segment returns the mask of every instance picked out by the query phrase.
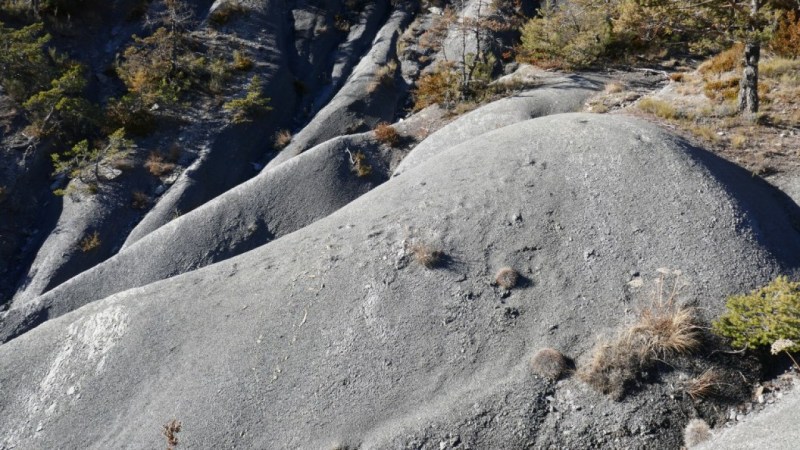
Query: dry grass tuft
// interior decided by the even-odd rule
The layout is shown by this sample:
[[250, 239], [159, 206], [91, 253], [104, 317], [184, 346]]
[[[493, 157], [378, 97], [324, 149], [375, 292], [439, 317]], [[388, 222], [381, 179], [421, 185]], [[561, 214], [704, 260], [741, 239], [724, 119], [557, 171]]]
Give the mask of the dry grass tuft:
[[418, 263], [424, 267], [430, 269], [438, 267], [442, 262], [444, 258], [444, 253], [430, 245], [421, 243], [418, 243], [411, 246], [411, 252], [415, 260]]
[[167, 450], [173, 450], [179, 443], [177, 435], [181, 430], [182, 423], [174, 419], [167, 423], [168, 424], [163, 425], [162, 434], [165, 438], [167, 442]]
[[290, 131], [286, 129], [282, 129], [275, 134], [273, 142], [275, 148], [279, 150], [285, 148], [291, 141], [293, 137]]
[[376, 139], [380, 142], [386, 145], [393, 147], [397, 146], [400, 142], [400, 135], [392, 125], [386, 122], [381, 122], [375, 127], [374, 131]]
[[721, 382], [721, 378], [719, 374], [715, 369], [712, 368], [705, 371], [699, 376], [689, 381], [686, 386], [685, 391], [693, 400], [696, 400], [710, 397], [715, 395]]
[[148, 157], [144, 165], [145, 168], [153, 175], [159, 177], [164, 175], [170, 172], [175, 169], [175, 164], [169, 162], [165, 160], [163, 156], [159, 153], [151, 152]]
[[733, 100], [738, 96], [739, 86], [741, 78], [737, 76], [731, 77], [719, 80], [710, 80], [705, 82], [704, 89], [704, 93], [707, 98], [718, 101], [727, 100]]
[[98, 248], [101, 244], [101, 240], [99, 236], [99, 231], [95, 231], [89, 235], [84, 237], [80, 242], [80, 247], [83, 253], [87, 253]]
[[692, 419], [687, 425], [684, 431], [684, 444], [687, 448], [691, 448], [709, 440], [712, 436], [709, 425], [703, 419]]
[[398, 66], [397, 60], [390, 60], [384, 65], [378, 68], [375, 73], [375, 77], [368, 87], [368, 92], [371, 93], [375, 92], [380, 86], [393, 87], [395, 83], [395, 76]]
[[619, 93], [623, 91], [624, 90], [624, 86], [620, 83], [616, 82], [611, 82], [606, 85], [605, 89], [605, 93], [610, 94]]
[[701, 74], [706, 75], [720, 75], [724, 73], [732, 71], [740, 67], [744, 52], [744, 47], [742, 43], [737, 43], [729, 49], [722, 52], [702, 64], [698, 69]]
[[496, 273], [495, 278], [495, 283], [503, 289], [509, 290], [515, 287], [519, 280], [519, 273], [511, 267], [503, 267]]
[[656, 115], [658, 117], [666, 119], [676, 119], [680, 117], [679, 111], [672, 105], [667, 102], [649, 97], [641, 99], [638, 103], [638, 108], [643, 111]]
[[577, 374], [578, 378], [599, 392], [609, 396], [616, 400], [620, 400], [624, 397], [628, 384], [635, 379], [636, 361], [624, 342], [620, 341], [602, 341], [596, 345], [589, 364], [580, 368]]
[[564, 374], [568, 371], [568, 361], [561, 352], [552, 348], [543, 348], [537, 352], [531, 360], [531, 368], [536, 375], [556, 381]]
[[628, 387], [642, 370], [652, 366], [655, 361], [662, 361], [680, 355], [692, 354], [700, 345], [700, 330], [695, 319], [695, 311], [691, 308], [675, 306], [674, 301], [678, 288], [678, 277], [667, 300], [663, 300], [663, 274], [658, 281], [658, 292], [653, 305], [643, 310], [634, 324], [618, 333], [615, 339], [599, 343], [595, 348], [589, 363], [581, 368], [578, 373], [579, 378], [597, 390], [618, 400], [624, 396]]
[[678, 72], [674, 73], [671, 73], [669, 77], [671, 81], [677, 82], [679, 83], [684, 81], [686, 77], [686, 73], [682, 72]]
[[134, 191], [132, 195], [132, 201], [131, 206], [135, 209], [146, 209], [150, 202], [149, 196], [145, 193], [141, 191]]
[[737, 133], [730, 137], [730, 142], [733, 147], [737, 149], [741, 149], [745, 148], [748, 144], [748, 138], [745, 134]]
[[800, 72], [800, 59], [776, 58], [772, 58], [764, 61], [759, 64], [759, 72], [763, 77], [770, 78], [774, 78], [789, 74], [791, 75], [798, 76], [798, 72]]
[[671, 305], [650, 307], [643, 310], [637, 323], [627, 330], [626, 339], [637, 352], [640, 362], [655, 359], [666, 359], [674, 356], [689, 354], [697, 350], [700, 344], [700, 337], [699, 328], [695, 322], [695, 313], [693, 309], [682, 307], [673, 307]]

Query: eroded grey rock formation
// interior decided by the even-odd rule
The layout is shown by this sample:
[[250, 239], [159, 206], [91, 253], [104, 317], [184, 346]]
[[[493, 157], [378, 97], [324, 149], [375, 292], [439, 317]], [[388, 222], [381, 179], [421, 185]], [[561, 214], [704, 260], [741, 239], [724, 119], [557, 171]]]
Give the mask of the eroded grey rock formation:
[[[764, 282], [775, 274], [797, 271], [800, 240], [794, 226], [799, 210], [787, 197], [747, 172], [649, 124], [621, 116], [565, 114], [531, 120], [488, 133], [437, 154], [317, 222], [236, 257], [179, 276], [116, 294], [47, 322], [0, 347], [0, 427], [4, 446], [18, 448], [160, 446], [160, 427], [174, 418], [182, 422], [181, 445], [256, 448], [322, 448], [345, 445], [365, 448], [467, 446], [478, 448], [637, 446], [679, 447], [685, 414], [669, 396], [672, 383], [653, 382], [624, 402], [613, 402], [572, 378], [554, 384], [531, 375], [527, 359], [544, 346], [556, 347], [580, 362], [586, 359], [598, 335], [629, 321], [633, 310], [653, 300], [648, 288], [661, 266], [681, 269], [687, 285], [678, 298], [709, 315], [719, 312], [724, 296]], [[507, 294], [490, 285], [495, 270], [508, 264], [527, 280]], [[410, 248], [425, 244], [446, 254], [440, 267], [428, 270], [415, 262]], [[635, 272], [646, 282], [641, 289], [629, 284]]]

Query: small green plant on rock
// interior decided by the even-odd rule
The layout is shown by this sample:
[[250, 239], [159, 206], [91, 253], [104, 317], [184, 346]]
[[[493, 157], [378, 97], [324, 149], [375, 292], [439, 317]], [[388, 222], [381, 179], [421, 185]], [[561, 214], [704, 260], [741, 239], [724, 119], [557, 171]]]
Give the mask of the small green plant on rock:
[[[768, 346], [783, 339], [800, 342], [800, 282], [790, 282], [786, 276], [779, 276], [769, 284], [748, 294], [729, 297], [726, 306], [726, 311], [712, 326], [715, 333], [721, 336], [730, 338], [734, 347], [752, 349]], [[787, 352], [800, 352], [800, 343], [786, 348]]]
[[105, 178], [101, 172], [101, 166], [105, 163], [112, 163], [128, 156], [133, 150], [134, 146], [133, 142], [125, 138], [125, 130], [121, 128], [110, 135], [106, 144], [101, 147], [95, 147], [89, 144], [88, 140], [83, 140], [74, 145], [71, 149], [61, 154], [56, 153], [51, 156], [54, 167], [54, 175], [64, 174], [71, 179], [78, 179], [85, 183], [89, 183], [105, 181]]
[[246, 53], [236, 50], [233, 54], [233, 61], [232, 65], [234, 70], [243, 71], [247, 71], [253, 68], [253, 61], [248, 57]]
[[269, 104], [270, 98], [263, 97], [262, 92], [262, 82], [260, 76], [256, 75], [251, 78], [246, 97], [232, 100], [224, 104], [223, 108], [233, 114], [233, 122], [238, 123], [249, 122], [256, 116], [264, 114], [272, 110]]
[[372, 166], [368, 162], [366, 155], [362, 152], [359, 151], [353, 152], [346, 148], [346, 153], [348, 154], [353, 170], [359, 178], [364, 178], [370, 176], [372, 173]]

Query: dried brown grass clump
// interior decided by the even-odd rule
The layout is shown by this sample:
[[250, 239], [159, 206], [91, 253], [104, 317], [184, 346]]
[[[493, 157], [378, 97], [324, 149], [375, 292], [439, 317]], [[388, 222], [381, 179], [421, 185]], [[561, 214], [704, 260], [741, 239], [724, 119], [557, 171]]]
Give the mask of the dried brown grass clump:
[[175, 169], [175, 164], [167, 161], [165, 159], [160, 153], [151, 152], [148, 157], [144, 165], [145, 168], [153, 175], [159, 177], [164, 175], [170, 172]]
[[182, 423], [174, 419], [167, 423], [168, 424], [163, 425], [162, 434], [165, 438], [167, 442], [167, 450], [174, 450], [179, 443], [177, 435], [181, 430]]
[[629, 349], [618, 341], [613, 342], [602, 341], [595, 347], [589, 364], [580, 368], [577, 374], [578, 378], [596, 390], [617, 400], [621, 400], [627, 389], [629, 383], [635, 380], [636, 362], [629, 352]]
[[636, 323], [620, 332], [615, 339], [601, 342], [595, 349], [590, 362], [578, 371], [579, 378], [597, 390], [620, 400], [625, 394], [628, 387], [642, 370], [652, 366], [655, 361], [664, 361], [675, 356], [690, 354], [700, 346], [700, 330], [695, 319], [695, 311], [691, 308], [675, 306], [674, 301], [678, 286], [677, 278], [667, 301], [663, 301], [663, 276], [659, 281], [657, 298], [653, 306], [643, 309]]
[[368, 87], [368, 92], [371, 93], [375, 92], [380, 86], [393, 87], [395, 83], [395, 75], [398, 67], [397, 60], [389, 60], [385, 65], [381, 66], [376, 70], [374, 78]]
[[284, 148], [290, 144], [293, 137], [290, 131], [286, 129], [283, 129], [276, 132], [273, 142], [275, 148], [279, 150]]
[[606, 85], [605, 89], [605, 93], [610, 94], [619, 93], [623, 91], [624, 87], [621, 83], [617, 82], [611, 82]]
[[773, 36], [768, 45], [771, 50], [780, 56], [790, 58], [795, 58], [800, 57], [800, 16], [794, 11], [788, 11], [779, 21], [778, 26]]
[[670, 120], [678, 119], [681, 115], [680, 111], [674, 106], [668, 102], [650, 97], [648, 97], [640, 100], [637, 105], [640, 110], [650, 113], [658, 117]]
[[418, 111], [428, 106], [435, 104], [439, 104], [447, 108], [452, 108], [460, 97], [460, 92], [459, 77], [452, 65], [446, 64], [440, 64], [434, 71], [421, 76], [417, 83], [417, 88], [413, 92], [414, 104], [413, 111]]
[[704, 88], [704, 93], [706, 97], [712, 100], [722, 101], [723, 100], [732, 100], [736, 98], [739, 91], [740, 77], [734, 76], [729, 78], [718, 80], [710, 80], [705, 83]]
[[146, 209], [149, 204], [150, 200], [149, 196], [145, 193], [141, 191], [134, 191], [132, 195], [132, 201], [131, 206], [135, 209]]
[[733, 70], [739, 67], [743, 58], [744, 50], [744, 45], [740, 43], [736, 43], [731, 48], [720, 53], [702, 64], [698, 69], [701, 74], [706, 75], [719, 75]]
[[80, 241], [80, 247], [83, 253], [87, 253], [98, 248], [101, 244], [101, 240], [98, 231], [94, 231], [93, 233], [86, 236]]
[[421, 243], [419, 243], [412, 245], [411, 252], [415, 260], [418, 263], [424, 267], [431, 269], [439, 266], [442, 262], [444, 257], [444, 253], [430, 245]]
[[495, 283], [503, 289], [508, 290], [514, 288], [517, 284], [519, 280], [519, 273], [511, 267], [503, 267], [496, 273], [495, 278]]
[[627, 331], [625, 340], [631, 343], [632, 347], [637, 350], [639, 360], [665, 359], [679, 355], [690, 354], [700, 346], [700, 335], [699, 328], [695, 322], [695, 313], [693, 309], [682, 307], [674, 307], [670, 305], [650, 307], [642, 311], [638, 322]]
[[375, 127], [374, 131], [376, 139], [380, 142], [386, 145], [393, 147], [397, 146], [400, 142], [400, 135], [392, 125], [386, 122], [381, 122]]
[[531, 368], [535, 374], [554, 381], [558, 380], [568, 369], [568, 362], [565, 356], [560, 352], [552, 348], [543, 348], [537, 352], [531, 360]]
[[717, 393], [719, 385], [721, 384], [721, 378], [719, 374], [715, 369], [712, 368], [705, 371], [699, 376], [689, 381], [686, 386], [685, 391], [693, 400], [695, 400], [712, 397]]
[[684, 431], [684, 443], [687, 448], [691, 448], [709, 440], [712, 436], [709, 425], [703, 419], [692, 419], [687, 425]]

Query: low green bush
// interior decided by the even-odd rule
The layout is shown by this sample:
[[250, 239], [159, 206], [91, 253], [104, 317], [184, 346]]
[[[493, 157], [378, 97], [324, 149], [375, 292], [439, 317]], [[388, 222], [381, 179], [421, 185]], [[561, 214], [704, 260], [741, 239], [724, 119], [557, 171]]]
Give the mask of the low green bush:
[[[727, 300], [726, 311], [712, 326], [715, 333], [731, 339], [733, 347], [753, 349], [772, 345], [776, 341], [784, 339], [800, 342], [800, 283], [789, 281], [787, 277], [781, 276], [770, 283], [745, 295], [734, 295]], [[800, 344], [796, 344], [787, 350], [791, 352], [800, 351]]]
[[233, 114], [233, 123], [239, 123], [251, 121], [253, 117], [266, 113], [272, 110], [269, 104], [270, 98], [263, 97], [261, 78], [256, 75], [251, 78], [246, 97], [242, 98], [234, 99], [224, 104], [223, 108]]

